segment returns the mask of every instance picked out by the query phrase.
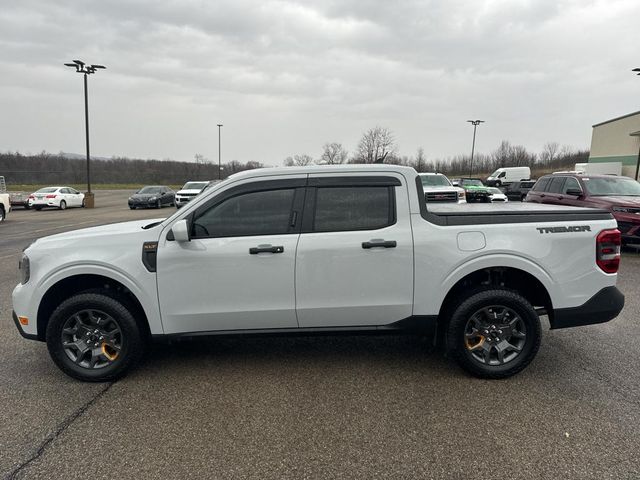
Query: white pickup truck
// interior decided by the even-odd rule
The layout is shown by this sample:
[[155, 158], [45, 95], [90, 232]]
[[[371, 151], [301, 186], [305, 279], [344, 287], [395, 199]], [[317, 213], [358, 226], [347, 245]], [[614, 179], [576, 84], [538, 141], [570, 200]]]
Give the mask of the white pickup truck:
[[141, 356], [147, 343], [155, 338], [248, 333], [305, 334], [346, 332], [411, 333], [432, 335], [469, 373], [486, 378], [508, 377], [527, 367], [537, 353], [541, 338], [540, 316], [547, 315], [552, 329], [605, 322], [619, 315], [625, 300], [615, 286], [620, 256], [620, 233], [609, 211], [529, 204], [427, 205], [419, 175], [411, 168], [385, 165], [255, 169], [237, 174], [203, 193], [166, 220], [137, 221], [86, 229], [42, 238], [25, 249], [20, 265], [21, 280], [13, 292], [14, 321], [23, 337], [46, 342], [53, 360], [66, 373], [81, 380], [104, 381], [122, 376]]

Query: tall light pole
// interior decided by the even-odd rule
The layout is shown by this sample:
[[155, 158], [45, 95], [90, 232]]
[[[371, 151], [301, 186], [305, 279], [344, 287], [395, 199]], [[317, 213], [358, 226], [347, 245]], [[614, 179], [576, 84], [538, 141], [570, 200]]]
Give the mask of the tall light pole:
[[476, 131], [477, 127], [480, 123], [484, 123], [484, 121], [482, 120], [467, 120], [467, 122], [471, 123], [474, 127], [473, 134], [472, 149], [470, 163], [470, 170], [469, 177], [473, 176], [472, 175], [472, 169], [474, 154], [475, 147]]
[[221, 179], [221, 127], [223, 127], [223, 124], [217, 124], [219, 136], [219, 164], [218, 177], [220, 181]]
[[92, 65], [87, 65], [83, 62], [79, 60], [73, 60], [73, 63], [66, 63], [63, 65], [70, 67], [75, 68], [77, 73], [83, 74], [84, 80], [84, 92], [85, 114], [85, 125], [86, 147], [87, 177], [87, 199], [86, 206], [90, 208], [94, 207], [93, 197], [91, 190], [90, 167], [90, 154], [89, 131], [88, 100], [88, 95], [87, 76], [94, 73], [99, 69], [105, 69], [106, 67], [102, 65], [90, 64]]
[[[638, 180], [640, 172], [640, 150], [639, 150], [637, 158], [636, 170], [635, 175], [635, 179]], [[640, 75], [640, 68], [635, 68], [631, 70], [637, 73], [637, 75]], [[629, 134], [632, 136], [640, 136], [640, 132], [636, 132]]]

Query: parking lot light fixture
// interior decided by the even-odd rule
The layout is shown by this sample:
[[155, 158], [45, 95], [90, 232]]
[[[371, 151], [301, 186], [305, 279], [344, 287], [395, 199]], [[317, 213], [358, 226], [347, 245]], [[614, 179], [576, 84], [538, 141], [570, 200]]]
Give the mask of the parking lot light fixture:
[[73, 60], [72, 63], [65, 63], [64, 65], [68, 67], [75, 68], [76, 73], [80, 73], [83, 74], [84, 86], [85, 122], [86, 152], [87, 174], [87, 197], [86, 207], [93, 208], [93, 196], [91, 192], [90, 163], [90, 153], [89, 130], [88, 101], [88, 95], [87, 76], [96, 72], [97, 70], [106, 68], [105, 66], [97, 64], [92, 64], [88, 65], [84, 62], [80, 60]]
[[473, 135], [472, 147], [470, 163], [469, 177], [473, 176], [472, 175], [472, 169], [474, 154], [475, 147], [476, 131], [477, 127], [480, 123], [484, 123], [484, 121], [482, 120], [466, 120], [474, 126]]

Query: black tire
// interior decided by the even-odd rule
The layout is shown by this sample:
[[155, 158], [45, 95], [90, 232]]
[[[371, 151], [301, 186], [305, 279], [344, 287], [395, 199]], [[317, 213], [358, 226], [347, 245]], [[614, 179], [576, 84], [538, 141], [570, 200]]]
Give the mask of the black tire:
[[59, 205], [59, 209], [62, 210], [66, 210], [67, 204], [66, 206], [66, 201], [62, 200], [61, 200]]
[[84, 198], [82, 199], [81, 208], [85, 208], [85, 200]]
[[0, 206], [0, 223], [4, 222], [6, 218], [6, 214], [4, 208], [4, 206]]
[[35, 206], [37, 207], [34, 207], [36, 211], [38, 211], [42, 210], [43, 207], [39, 206]]
[[526, 200], [526, 195], [522, 195], [521, 198], [521, 202], [525, 202]]
[[[46, 342], [51, 357], [58, 367], [66, 374], [79, 380], [91, 382], [102, 382], [113, 381], [123, 376], [142, 358], [146, 344], [146, 339], [131, 312], [132, 310], [123, 299], [113, 297], [101, 291], [91, 291], [72, 296], [60, 304], [52, 314], [46, 329]], [[121, 347], [116, 358], [101, 368], [89, 368], [76, 364], [67, 354], [63, 345], [63, 329], [67, 321], [75, 315], [89, 309], [105, 313], [116, 321], [121, 333]]]
[[135, 210], [137, 208], [134, 206], [129, 206], [129, 207], [131, 210]]
[[[539, 318], [533, 307], [524, 297], [513, 291], [501, 289], [487, 289], [475, 293], [465, 299], [453, 303], [458, 305], [451, 316], [447, 330], [447, 351], [463, 369], [475, 376], [488, 379], [507, 378], [523, 370], [533, 359], [537, 353], [541, 342], [541, 328]], [[482, 317], [483, 308], [491, 311], [494, 306], [497, 311], [501, 308], [515, 313], [519, 327], [513, 329], [515, 335], [505, 338], [508, 334], [500, 338], [493, 337], [494, 333], [498, 337], [504, 333], [499, 324], [500, 320], [492, 320], [498, 327], [496, 331], [484, 330], [474, 338], [482, 337], [473, 347], [465, 334], [470, 334], [469, 325]], [[502, 364], [497, 357], [499, 347], [504, 348], [504, 340], [511, 346], [519, 347], [520, 351], [510, 350]], [[478, 357], [481, 352], [488, 355], [488, 365], [486, 355], [482, 362]], [[516, 337], [516, 334], [521, 336], [524, 330], [524, 338]], [[486, 331], [490, 331], [489, 335], [483, 336]], [[495, 354], [495, 359], [491, 356]]]
[[498, 188], [500, 188], [502, 184], [502, 181], [500, 180], [496, 180], [494, 186]]
[[160, 209], [162, 208], [162, 205], [161, 200], [158, 200], [156, 203], [156, 204], [155, 208]]

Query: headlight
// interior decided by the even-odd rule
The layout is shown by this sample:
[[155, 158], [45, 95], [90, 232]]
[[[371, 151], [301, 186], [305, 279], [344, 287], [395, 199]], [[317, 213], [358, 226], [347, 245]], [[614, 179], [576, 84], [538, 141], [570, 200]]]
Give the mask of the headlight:
[[615, 212], [627, 213], [631, 213], [631, 209], [623, 207], [614, 207], [611, 209]]
[[460, 191], [459, 193], [458, 191], [458, 198], [461, 199], [465, 198], [465, 193], [464, 191]]
[[151, 202], [153, 202], [157, 200], [157, 199], [156, 197], [152, 197], [148, 200]]
[[23, 255], [19, 262], [19, 280], [21, 284], [25, 284], [29, 281], [30, 277], [30, 261], [27, 255], [23, 254]]

